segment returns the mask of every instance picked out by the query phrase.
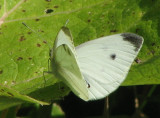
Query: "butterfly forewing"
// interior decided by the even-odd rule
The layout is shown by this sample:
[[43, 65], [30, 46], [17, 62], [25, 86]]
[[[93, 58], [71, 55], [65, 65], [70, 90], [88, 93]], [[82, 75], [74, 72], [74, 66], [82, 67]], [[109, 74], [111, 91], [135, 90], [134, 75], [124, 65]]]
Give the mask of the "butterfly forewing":
[[105, 37], [104, 37], [87, 42], [80, 45], [76, 47], [77, 59], [79, 64], [80, 70], [85, 80], [91, 86], [88, 88], [89, 94], [89, 100], [94, 100], [103, 98], [108, 95], [119, 87], [126, 77], [131, 65], [138, 53], [141, 47], [143, 42], [143, 38], [137, 35], [130, 33], [124, 33], [122, 34], [113, 35]]

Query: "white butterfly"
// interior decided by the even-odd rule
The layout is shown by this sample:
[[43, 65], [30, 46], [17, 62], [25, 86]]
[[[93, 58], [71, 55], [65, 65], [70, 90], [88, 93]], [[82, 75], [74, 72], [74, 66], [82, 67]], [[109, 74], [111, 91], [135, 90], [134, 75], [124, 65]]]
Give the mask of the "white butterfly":
[[67, 27], [63, 27], [59, 32], [57, 37], [52, 51], [51, 52], [51, 67], [54, 74], [70, 87], [71, 90], [78, 96], [85, 101], [101, 99], [108, 95], [117, 89], [125, 79], [132, 63], [140, 50], [143, 43], [143, 38], [135, 34], [129, 33], [125, 33], [108, 36], [89, 41], [80, 45], [75, 48], [73, 42], [71, 33]]

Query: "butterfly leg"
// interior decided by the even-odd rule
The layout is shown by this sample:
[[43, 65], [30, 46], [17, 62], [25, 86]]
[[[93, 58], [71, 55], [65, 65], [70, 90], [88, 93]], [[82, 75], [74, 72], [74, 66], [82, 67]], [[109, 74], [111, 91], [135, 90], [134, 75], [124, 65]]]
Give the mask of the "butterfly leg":
[[45, 73], [51, 74], [53, 72], [49, 71], [50, 69], [50, 63], [51, 59], [49, 57], [48, 62], [48, 71], [43, 71], [43, 75], [44, 83], [44, 88], [46, 84]]
[[44, 88], [46, 84], [45, 72], [46, 73], [51, 74], [53, 72], [49, 71], [43, 71], [43, 75], [44, 83]]
[[48, 60], [48, 72], [50, 68], [50, 63], [51, 59], [50, 57]]

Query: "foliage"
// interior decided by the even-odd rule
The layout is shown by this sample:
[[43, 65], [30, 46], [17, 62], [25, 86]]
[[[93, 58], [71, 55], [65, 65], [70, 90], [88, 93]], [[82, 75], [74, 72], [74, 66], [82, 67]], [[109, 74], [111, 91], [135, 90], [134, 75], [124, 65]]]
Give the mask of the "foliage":
[[[49, 50], [52, 46], [58, 32], [69, 18], [69, 22], [67, 25], [73, 34], [74, 42], [76, 46], [84, 42], [95, 38], [118, 33], [127, 32], [132, 32], [140, 35], [144, 37], [144, 44], [136, 62], [133, 65], [126, 80], [123, 84], [124, 86], [133, 85], [158, 84], [160, 83], [160, 57], [159, 53], [160, 49], [160, 10], [160, 0], [109, 0], [62, 0], [64, 1], [56, 0], [13, 0], [15, 1], [0, 0], [0, 73], [0, 110], [26, 102], [37, 103], [45, 105], [49, 103], [52, 100], [60, 99], [62, 97], [68, 94], [69, 90], [63, 83], [52, 75], [45, 73], [46, 83], [44, 82], [43, 71], [47, 71], [48, 69]], [[23, 26], [21, 22], [24, 22], [38, 33], [37, 34]], [[39, 38], [39, 36], [44, 38]]]

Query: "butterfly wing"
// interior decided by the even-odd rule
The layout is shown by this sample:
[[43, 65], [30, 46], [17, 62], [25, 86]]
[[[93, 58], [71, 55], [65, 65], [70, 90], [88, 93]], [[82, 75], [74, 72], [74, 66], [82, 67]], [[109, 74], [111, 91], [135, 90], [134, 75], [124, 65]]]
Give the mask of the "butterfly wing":
[[104, 37], [84, 43], [76, 47], [77, 58], [78, 60], [80, 70], [83, 76], [83, 77], [89, 85], [88, 91], [89, 93], [89, 100], [101, 99], [108, 95], [119, 87], [126, 77], [131, 65], [138, 53], [141, 47], [143, 42], [143, 38], [137, 35], [130, 33], [125, 33], [121, 34], [113, 35], [105, 37]]
[[64, 83], [66, 83], [74, 93], [82, 99], [87, 100], [89, 99], [87, 87], [86, 81], [84, 79], [81, 73], [77, 62], [75, 50], [72, 40], [72, 37], [70, 32], [68, 28], [64, 27], [62, 27], [62, 28], [58, 34], [57, 38], [54, 45], [54, 51], [52, 51], [51, 56], [51, 67], [53, 71], [53, 75], [54, 73], [57, 77], [62, 79]]

